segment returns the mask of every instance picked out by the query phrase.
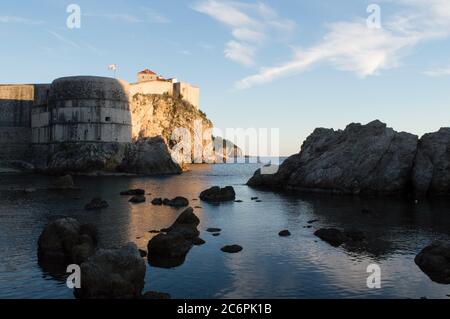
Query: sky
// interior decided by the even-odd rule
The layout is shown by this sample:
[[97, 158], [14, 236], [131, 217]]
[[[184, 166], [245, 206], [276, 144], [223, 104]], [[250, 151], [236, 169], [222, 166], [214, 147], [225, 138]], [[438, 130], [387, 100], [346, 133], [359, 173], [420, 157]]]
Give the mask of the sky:
[[[96, 1], [78, 0], [23, 0], [0, 2], [0, 83], [49, 83], [57, 77], [79, 75], [114, 76], [108, 68], [109, 64], [117, 64], [117, 77], [134, 83], [137, 71], [148, 68], [165, 77], [172, 77], [201, 87], [201, 108], [219, 129], [234, 128], [280, 129], [280, 154], [287, 155], [297, 153], [304, 139], [317, 127], [342, 129], [351, 122], [367, 123], [377, 118], [397, 130], [421, 135], [449, 125], [450, 77], [450, 0], [353, 0], [339, 1], [275, 0], [267, 1], [189, 0], [185, 1], [123, 0]], [[67, 20], [73, 11], [66, 12], [70, 4], [76, 4], [81, 10], [80, 28], [68, 28]]]

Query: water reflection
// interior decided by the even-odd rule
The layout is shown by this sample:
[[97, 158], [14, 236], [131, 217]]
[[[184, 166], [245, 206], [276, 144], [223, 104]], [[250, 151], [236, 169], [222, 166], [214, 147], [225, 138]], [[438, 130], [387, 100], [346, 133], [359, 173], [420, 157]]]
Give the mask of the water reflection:
[[[15, 298], [73, 298], [73, 293], [62, 284], [65, 276], [61, 270], [37, 264], [37, 240], [44, 227], [49, 221], [61, 216], [74, 217], [82, 223], [94, 223], [99, 229], [101, 247], [119, 246], [129, 241], [136, 242], [139, 248], [146, 250], [148, 242], [155, 234], [148, 231], [170, 227], [183, 209], [150, 205], [153, 197], [171, 198], [183, 196], [189, 199], [192, 206], [202, 206], [194, 211], [201, 221], [198, 228], [207, 244], [193, 247], [185, 259], [169, 270], [156, 267], [152, 260], [148, 264], [145, 290], [166, 291], [176, 298], [362, 298], [419, 298], [423, 296], [443, 298], [450, 292], [447, 286], [435, 284], [415, 265], [413, 259], [420, 250], [435, 239], [450, 240], [450, 200], [443, 198], [418, 203], [396, 198], [369, 198], [281, 194], [251, 189], [243, 185], [257, 167], [250, 165], [202, 165], [183, 175], [159, 178], [101, 177], [75, 177], [75, 184], [81, 188], [78, 192], [51, 192], [46, 190], [52, 179], [38, 176], [1, 176], [0, 191], [0, 297]], [[330, 227], [346, 230], [354, 229], [364, 232], [369, 240], [364, 246], [345, 246], [334, 248], [313, 235], [315, 230]], [[222, 186], [233, 185], [241, 202], [215, 206], [195, 200], [200, 192], [214, 185]], [[382, 290], [369, 290], [366, 285], [367, 266], [375, 262], [381, 266], [383, 275]], [[146, 203], [134, 205], [128, 202], [128, 197], [119, 195], [120, 191], [142, 187], [148, 194]], [[83, 206], [94, 197], [101, 197], [109, 203], [109, 208], [102, 211], [86, 212]], [[240, 254], [232, 255], [221, 253], [220, 247], [237, 243], [245, 248]], [[222, 228], [221, 236], [215, 237], [204, 231], [209, 227]], [[279, 238], [278, 231], [288, 228], [293, 235], [288, 238]], [[16, 190], [31, 187], [38, 189], [35, 193], [27, 194]], [[260, 203], [250, 200], [256, 196], [262, 199]], [[316, 218], [317, 223], [307, 223]]]

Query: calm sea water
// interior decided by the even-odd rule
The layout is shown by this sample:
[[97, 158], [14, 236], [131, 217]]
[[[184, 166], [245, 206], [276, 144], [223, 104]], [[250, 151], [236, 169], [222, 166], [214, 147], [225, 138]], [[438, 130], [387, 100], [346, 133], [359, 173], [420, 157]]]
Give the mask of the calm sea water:
[[[193, 166], [191, 171], [179, 176], [152, 178], [122, 177], [75, 177], [79, 191], [58, 192], [45, 190], [52, 180], [43, 176], [9, 175], [0, 176], [0, 298], [73, 298], [72, 291], [65, 287], [64, 276], [41, 268], [37, 262], [37, 240], [44, 227], [49, 221], [62, 216], [71, 216], [85, 223], [95, 223], [99, 228], [102, 246], [106, 247], [120, 245], [133, 240], [143, 250], [152, 236], [149, 231], [170, 226], [181, 211], [172, 208], [152, 206], [149, 202], [154, 197], [167, 197], [184, 196], [191, 200], [191, 205], [203, 207], [195, 210], [201, 221], [201, 236], [206, 242], [205, 246], [193, 247], [182, 266], [172, 269], [161, 269], [147, 266], [145, 291], [152, 290], [170, 293], [173, 298], [445, 298], [450, 292], [450, 286], [434, 283], [414, 265], [414, 256], [425, 246], [435, 239], [450, 240], [450, 199], [438, 199], [417, 204], [401, 199], [365, 199], [346, 197], [301, 195], [297, 196], [254, 190], [244, 185], [259, 165], [253, 164], [233, 164], [235, 165]], [[353, 251], [342, 248], [335, 248], [317, 239], [313, 234], [316, 228], [332, 227], [363, 230], [376, 240], [376, 244], [364, 251]], [[232, 185], [243, 202], [214, 205], [192, 200], [203, 190], [214, 185]], [[133, 206], [117, 193], [130, 188], [144, 188], [153, 196], [147, 196], [148, 203]], [[366, 288], [367, 266], [374, 263], [381, 265], [382, 288], [373, 290]], [[111, 208], [98, 212], [83, 211], [83, 206], [95, 196], [101, 196], [109, 202]], [[239, 244], [245, 248], [241, 253], [233, 255], [223, 254], [219, 249], [226, 244]], [[222, 234], [216, 238], [204, 230], [209, 227], [222, 227]], [[280, 239], [278, 231], [289, 228], [293, 236]], [[36, 187], [36, 193], [26, 194], [13, 189]], [[250, 201], [253, 196], [258, 196], [263, 202]], [[307, 228], [308, 220], [320, 220]], [[371, 214], [362, 213], [362, 209], [371, 209]]]

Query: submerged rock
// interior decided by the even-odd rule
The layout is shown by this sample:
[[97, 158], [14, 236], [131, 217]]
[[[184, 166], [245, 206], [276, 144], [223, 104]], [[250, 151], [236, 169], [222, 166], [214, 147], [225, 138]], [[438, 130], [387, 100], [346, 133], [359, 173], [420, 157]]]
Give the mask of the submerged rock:
[[129, 189], [131, 190], [123, 191], [119, 195], [128, 196], [145, 195], [145, 190], [141, 189]]
[[[333, 246], [338, 247], [344, 244], [348, 245], [348, 248], [365, 250], [370, 249], [370, 245], [368, 246], [365, 244], [369, 244], [365, 242], [366, 236], [363, 231], [353, 230], [347, 230], [343, 232], [338, 229], [332, 228], [323, 228], [316, 231], [314, 235]], [[369, 243], [373, 245], [374, 242]]]
[[87, 211], [93, 210], [97, 210], [104, 209], [109, 207], [109, 204], [104, 200], [100, 198], [95, 198], [91, 200], [91, 202], [85, 205], [85, 210], [89, 210]]
[[187, 254], [194, 244], [200, 244], [199, 233], [197, 227], [200, 222], [198, 218], [194, 213], [192, 208], [190, 206], [181, 214], [169, 228], [163, 230], [164, 232], [157, 235], [150, 240], [148, 244], [148, 259], [151, 265], [158, 267], [168, 268], [177, 267], [183, 263]]
[[72, 176], [70, 175], [66, 175], [56, 178], [53, 182], [53, 188], [56, 189], [71, 189], [75, 188], [75, 187]]
[[238, 253], [243, 250], [243, 247], [242, 247], [238, 245], [228, 245], [221, 248], [221, 251], [228, 253]]
[[200, 195], [200, 199], [207, 202], [219, 202], [234, 201], [236, 196], [235, 192], [233, 187], [229, 186], [222, 188], [216, 186], [202, 192]]
[[40, 262], [73, 263], [80, 264], [89, 258], [95, 251], [98, 236], [96, 227], [92, 225], [82, 225], [76, 220], [72, 218], [61, 218], [50, 223], [45, 227], [38, 240], [38, 258]]
[[100, 249], [87, 261], [81, 265], [81, 288], [75, 290], [75, 297], [83, 299], [125, 299], [140, 298], [143, 287], [146, 269], [145, 263], [134, 243], [130, 243], [118, 249]]
[[418, 148], [413, 171], [413, 184], [416, 195], [420, 196], [427, 195], [450, 195], [450, 128], [443, 128], [435, 133], [426, 134], [419, 140]]
[[349, 124], [345, 130], [317, 129], [306, 139], [299, 154], [292, 156], [282, 163], [275, 174], [261, 174], [261, 170], [257, 171], [247, 184], [254, 187], [266, 187], [274, 189], [283, 189], [314, 192], [322, 192], [346, 194], [400, 194], [408, 192], [410, 188], [411, 173], [417, 148], [418, 137], [407, 133], [395, 131], [379, 121], [375, 121], [366, 125], [356, 124]]
[[339, 247], [340, 246], [346, 241], [346, 237], [345, 236], [340, 230], [332, 228], [327, 228], [329, 229], [320, 229], [315, 232], [314, 235], [318, 237], [324, 241], [335, 247]]
[[428, 275], [429, 278], [435, 282], [442, 284], [450, 284], [450, 243], [442, 242], [435, 242], [423, 249], [415, 258], [415, 262], [424, 273]]

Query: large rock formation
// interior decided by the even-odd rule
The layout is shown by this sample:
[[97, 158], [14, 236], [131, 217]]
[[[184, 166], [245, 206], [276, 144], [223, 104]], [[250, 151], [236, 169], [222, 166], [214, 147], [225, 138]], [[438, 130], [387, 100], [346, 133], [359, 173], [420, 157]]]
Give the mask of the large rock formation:
[[144, 175], [167, 174], [177, 174], [182, 173], [182, 169], [180, 165], [172, 159], [166, 144], [161, 137], [155, 137], [151, 138], [142, 138], [131, 144], [127, 148], [122, 163], [116, 168], [119, 171]]
[[75, 297], [85, 299], [123, 299], [140, 298], [144, 283], [146, 269], [146, 265], [134, 243], [130, 243], [125, 246], [117, 249], [100, 249], [87, 261], [81, 265], [81, 288], [75, 290]]
[[94, 225], [82, 225], [76, 220], [72, 218], [62, 218], [49, 223], [44, 229], [38, 240], [38, 257], [40, 263], [74, 263], [79, 264], [85, 261], [94, 253], [97, 242], [97, 231]]
[[437, 132], [424, 135], [419, 142], [413, 173], [413, 179], [415, 190], [417, 195], [450, 195], [450, 128], [442, 128]]
[[299, 154], [292, 156], [283, 163], [276, 174], [270, 175], [261, 174], [260, 170], [249, 180], [248, 185], [253, 186], [298, 190], [302, 191], [325, 192], [347, 194], [398, 194], [407, 192], [411, 186], [411, 173], [417, 148], [418, 137], [408, 133], [398, 133], [379, 121], [375, 121], [366, 125], [356, 124], [349, 124], [345, 130], [317, 129], [305, 141]]

